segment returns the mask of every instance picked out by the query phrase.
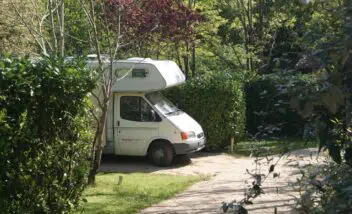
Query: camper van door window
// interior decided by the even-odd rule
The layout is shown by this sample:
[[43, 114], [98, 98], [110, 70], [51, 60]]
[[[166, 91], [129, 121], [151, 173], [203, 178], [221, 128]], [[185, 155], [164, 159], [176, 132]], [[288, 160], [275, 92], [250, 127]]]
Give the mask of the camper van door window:
[[139, 101], [139, 97], [133, 96], [122, 96], [120, 100], [120, 117], [123, 119], [131, 121], [140, 121], [140, 114]]
[[131, 121], [145, 122], [149, 122], [160, 121], [159, 117], [158, 116], [152, 108], [142, 97], [134, 96], [122, 96], [120, 100], [120, 117], [123, 119]]

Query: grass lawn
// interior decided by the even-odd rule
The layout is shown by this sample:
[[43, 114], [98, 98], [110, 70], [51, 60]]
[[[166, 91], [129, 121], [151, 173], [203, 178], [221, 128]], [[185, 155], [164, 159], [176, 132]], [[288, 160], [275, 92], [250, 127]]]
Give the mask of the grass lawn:
[[[207, 178], [198, 176], [183, 176], [161, 175], [142, 173], [132, 173], [128, 174], [112, 173], [107, 174], [99, 174], [96, 179], [96, 186], [89, 187], [85, 190], [84, 195], [88, 202], [86, 203], [82, 203], [82, 213], [115, 213], [135, 213], [154, 204], [172, 197], [181, 192], [191, 185]], [[119, 176], [123, 176], [123, 182], [118, 186]]]
[[289, 152], [292, 151], [307, 148], [313, 147], [317, 147], [317, 143], [312, 141], [305, 141], [301, 139], [279, 139], [277, 140], [256, 140], [258, 141], [251, 140], [239, 142], [235, 147], [234, 152], [235, 155], [248, 156], [250, 155], [252, 151], [259, 151], [259, 154], [263, 156], [267, 155], [271, 155]]

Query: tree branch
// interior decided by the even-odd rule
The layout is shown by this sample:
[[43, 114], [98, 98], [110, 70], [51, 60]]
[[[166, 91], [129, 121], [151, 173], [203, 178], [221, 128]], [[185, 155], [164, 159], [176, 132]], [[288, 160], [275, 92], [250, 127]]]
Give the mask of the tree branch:
[[92, 95], [97, 101], [100, 108], [103, 108], [103, 106], [98, 96], [93, 92], [91, 93]]
[[[54, 20], [53, 13], [57, 8], [56, 6], [53, 10], [52, 5], [53, 4], [52, 0], [49, 0], [48, 4], [49, 10], [50, 21], [53, 40], [54, 47], [53, 50], [55, 56], [56, 56], [57, 46], [56, 34], [55, 29], [55, 25]], [[40, 28], [42, 24], [48, 15], [46, 15], [48, 14], [44, 15], [41, 21]]]
[[47, 52], [45, 46], [45, 42], [44, 45], [41, 41], [40, 43], [39, 39], [35, 36], [34, 31], [37, 35], [37, 31], [36, 33], [35, 30], [31, 28], [25, 20], [23, 16], [21, 14], [18, 9], [15, 5], [13, 1], [11, 0], [10, 2], [16, 13], [19, 17], [22, 23], [27, 29], [38, 45], [39, 45], [42, 50], [43, 54], [47, 55]]

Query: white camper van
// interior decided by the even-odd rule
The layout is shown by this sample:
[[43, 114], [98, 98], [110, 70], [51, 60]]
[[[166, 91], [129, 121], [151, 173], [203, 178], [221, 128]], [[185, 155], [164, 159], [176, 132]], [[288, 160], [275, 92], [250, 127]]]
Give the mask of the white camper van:
[[[161, 90], [181, 84], [185, 82], [185, 77], [177, 64], [171, 61], [163, 60], [155, 60], [140, 58], [128, 58], [130, 59], [114, 61], [112, 65], [116, 80], [113, 86], [113, 93], [108, 112], [106, 135], [106, 145], [104, 149], [104, 153], [119, 155], [140, 156], [148, 156], [151, 161], [156, 165], [161, 166], [166, 166], [170, 165], [175, 155], [183, 154], [187, 154], [201, 150], [205, 145], [205, 137], [201, 126], [192, 118], [186, 113], [179, 109], [164, 97], [160, 92]], [[97, 61], [90, 59], [87, 64], [88, 68], [93, 68], [97, 66]], [[105, 61], [107, 67], [111, 62]]]

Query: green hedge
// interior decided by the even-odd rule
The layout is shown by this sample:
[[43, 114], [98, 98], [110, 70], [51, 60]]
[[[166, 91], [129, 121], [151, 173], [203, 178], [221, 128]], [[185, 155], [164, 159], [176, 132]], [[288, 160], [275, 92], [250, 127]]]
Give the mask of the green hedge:
[[89, 121], [85, 101], [87, 93], [94, 87], [94, 82], [89, 72], [84, 69], [82, 64], [68, 64], [61, 61], [46, 59], [34, 62], [28, 59], [11, 58], [4, 56], [0, 57], [0, 199], [1, 213], [65, 213], [74, 209], [78, 205], [83, 190], [86, 184], [86, 179], [89, 167], [89, 157], [91, 134], [89, 128]]
[[278, 79], [281, 77], [277, 75], [265, 75], [260, 78], [247, 83], [245, 88], [246, 98], [246, 128], [249, 133], [253, 135], [258, 135], [258, 137], [268, 137], [272, 136], [277, 137], [281, 136], [296, 137], [302, 136], [305, 122], [297, 113], [293, 111], [289, 104], [289, 95], [281, 92], [278, 88]]
[[244, 134], [245, 122], [245, 98], [242, 89], [242, 84], [240, 80], [233, 75], [229, 74], [216, 73], [214, 74], [208, 75], [190, 79], [184, 85], [167, 90], [165, 94], [170, 100], [200, 123], [204, 131], [207, 138], [207, 148], [210, 150], [219, 150], [225, 148], [229, 143], [230, 136], [234, 136], [236, 140], [240, 139]]

